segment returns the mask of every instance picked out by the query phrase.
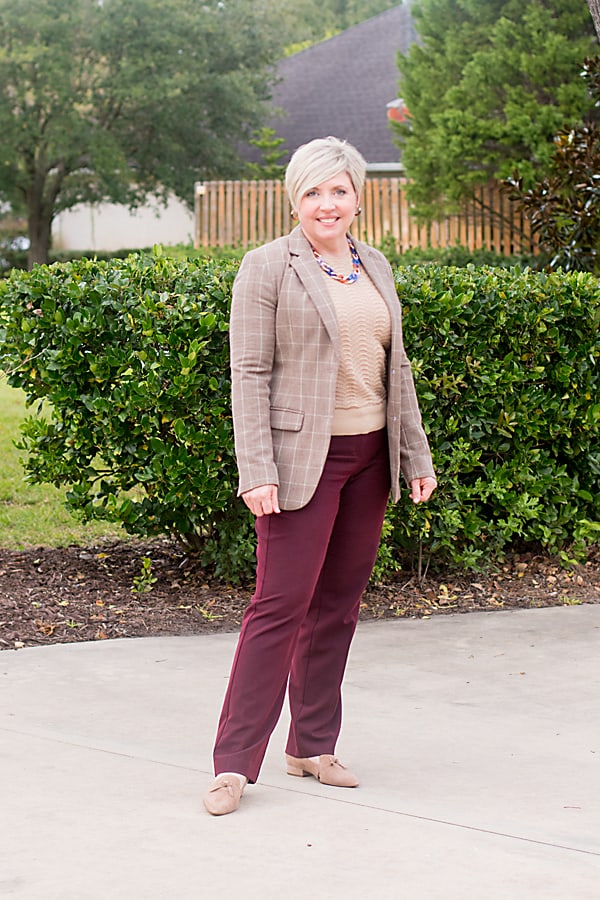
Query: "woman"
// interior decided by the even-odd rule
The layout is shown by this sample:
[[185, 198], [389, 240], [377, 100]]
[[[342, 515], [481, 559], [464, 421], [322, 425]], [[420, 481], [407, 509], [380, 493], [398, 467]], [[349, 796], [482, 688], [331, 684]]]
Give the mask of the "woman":
[[402, 344], [401, 313], [390, 266], [380, 252], [350, 237], [349, 228], [357, 214], [366, 171], [365, 161], [354, 147], [331, 136], [302, 145], [292, 156], [286, 172], [286, 188], [298, 226], [289, 234], [245, 255], [234, 284], [230, 329], [233, 417], [241, 497], [255, 516], [258, 542], [256, 590], [243, 621], [214, 747], [215, 780], [203, 798], [207, 810], [216, 816], [236, 811], [246, 784], [255, 782], [288, 687], [291, 722], [286, 750], [287, 773], [291, 775], [312, 775], [324, 784], [353, 788], [359, 781], [334, 755], [341, 724], [341, 684], [363, 594], [374, 564], [389, 492], [398, 500], [402, 472], [416, 504], [429, 498], [436, 485], [427, 439], [423, 432], [409, 363]]

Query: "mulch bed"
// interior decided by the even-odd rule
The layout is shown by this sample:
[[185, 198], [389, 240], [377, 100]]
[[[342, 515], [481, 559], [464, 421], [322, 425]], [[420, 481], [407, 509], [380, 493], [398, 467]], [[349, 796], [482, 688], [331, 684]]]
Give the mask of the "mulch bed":
[[[0, 650], [71, 642], [142, 636], [198, 634], [238, 629], [253, 586], [235, 586], [212, 580], [194, 559], [185, 556], [176, 544], [165, 539], [146, 541], [123, 541], [88, 547], [73, 546], [57, 549], [43, 547], [18, 551], [0, 550]], [[422, 581], [404, 570], [388, 583], [368, 588], [361, 605], [361, 619], [424, 617], [441, 614], [600, 602], [600, 555], [596, 552], [585, 565], [564, 568], [554, 559], [530, 553], [515, 555], [491, 573], [431, 573]], [[143, 573], [143, 559], [152, 561], [146, 578]]]

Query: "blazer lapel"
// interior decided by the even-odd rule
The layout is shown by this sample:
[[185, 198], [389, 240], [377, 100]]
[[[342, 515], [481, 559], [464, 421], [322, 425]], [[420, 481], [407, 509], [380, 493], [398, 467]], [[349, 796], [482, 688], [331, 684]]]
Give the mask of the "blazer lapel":
[[337, 345], [339, 337], [338, 324], [334, 306], [315, 260], [309, 243], [299, 225], [289, 234], [289, 245], [291, 264], [316, 308], [333, 343]]

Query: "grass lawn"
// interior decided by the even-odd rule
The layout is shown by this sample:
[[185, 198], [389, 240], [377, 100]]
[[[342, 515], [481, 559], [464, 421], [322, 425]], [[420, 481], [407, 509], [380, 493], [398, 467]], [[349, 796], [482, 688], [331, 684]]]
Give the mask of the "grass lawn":
[[64, 490], [57, 489], [51, 485], [32, 485], [24, 480], [24, 470], [19, 460], [23, 453], [15, 448], [14, 443], [20, 436], [19, 425], [28, 412], [22, 392], [9, 387], [4, 379], [0, 377], [0, 546], [6, 549], [21, 549], [34, 546], [60, 547], [72, 544], [88, 544], [104, 537], [119, 539], [128, 537], [120, 527], [112, 523], [92, 522], [85, 524], [78, 521], [64, 506]]

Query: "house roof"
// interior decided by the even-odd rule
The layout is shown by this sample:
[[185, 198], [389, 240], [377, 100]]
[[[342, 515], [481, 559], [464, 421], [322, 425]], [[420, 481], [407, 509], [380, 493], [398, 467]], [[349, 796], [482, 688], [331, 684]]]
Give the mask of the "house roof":
[[316, 137], [331, 135], [347, 140], [359, 149], [369, 163], [398, 163], [400, 154], [391, 130], [387, 105], [398, 98], [398, 82], [397, 53], [406, 51], [417, 38], [410, 12], [410, 1], [402, 3], [333, 37], [281, 60], [276, 70], [280, 80], [273, 91], [273, 104], [284, 112], [269, 123], [285, 141], [284, 148], [289, 155], [300, 145]]

